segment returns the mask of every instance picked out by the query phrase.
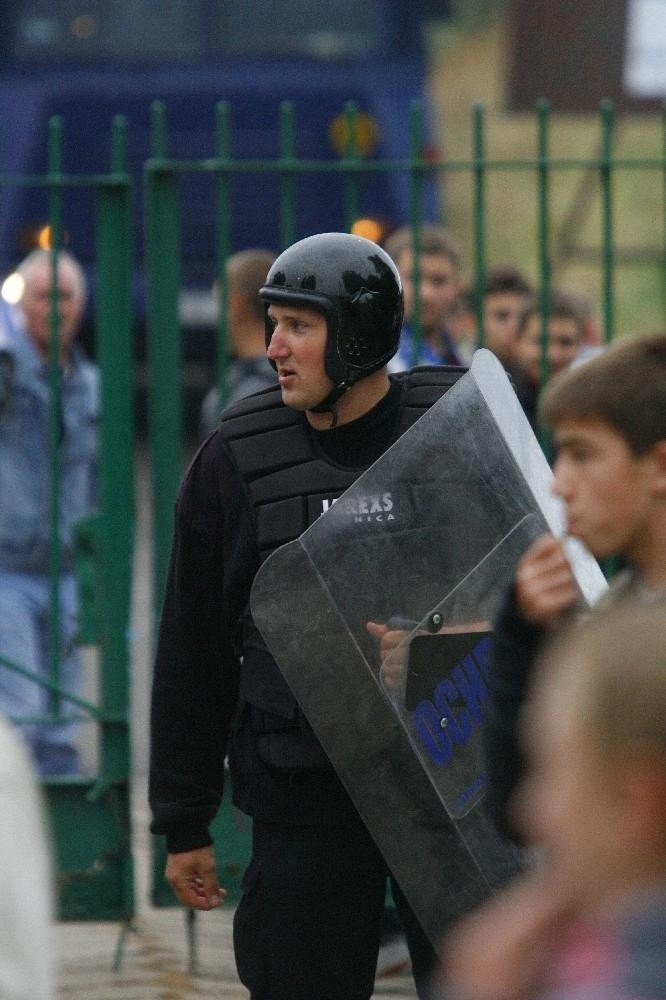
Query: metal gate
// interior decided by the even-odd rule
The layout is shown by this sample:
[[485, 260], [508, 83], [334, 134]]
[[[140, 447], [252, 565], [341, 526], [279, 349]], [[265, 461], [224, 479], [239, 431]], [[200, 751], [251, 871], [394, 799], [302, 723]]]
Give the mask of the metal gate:
[[[75, 557], [81, 603], [78, 640], [84, 648], [87, 677], [85, 697], [74, 697], [59, 682], [60, 653], [58, 640], [60, 556], [58, 534], [52, 530], [50, 560], [50, 675], [46, 680], [26, 671], [22, 664], [1, 660], [0, 669], [18, 672], [50, 690], [53, 696], [48, 714], [30, 723], [51, 722], [61, 719], [65, 706], [75, 706], [86, 753], [85, 777], [45, 778], [44, 783], [56, 870], [58, 916], [62, 919], [128, 919], [133, 911], [133, 873], [130, 840], [128, 694], [129, 621], [134, 519], [133, 368], [131, 290], [131, 185], [124, 161], [125, 131], [122, 121], [114, 122], [110, 170], [105, 176], [69, 176], [62, 170], [63, 128], [59, 118], [50, 122], [48, 175], [40, 177], [2, 178], [2, 196], [6, 196], [14, 184], [42, 186], [48, 190], [49, 208], [48, 231], [55, 277], [58, 253], [66, 243], [66, 205], [73, 192], [88, 200], [95, 227], [95, 284], [97, 359], [101, 374], [101, 418], [99, 426], [98, 505], [92, 516], [78, 526], [78, 550]], [[59, 487], [58, 374], [52, 370], [57, 363], [57, 316], [54, 294], [51, 308], [50, 439], [50, 496], [51, 524], [58, 524]]]

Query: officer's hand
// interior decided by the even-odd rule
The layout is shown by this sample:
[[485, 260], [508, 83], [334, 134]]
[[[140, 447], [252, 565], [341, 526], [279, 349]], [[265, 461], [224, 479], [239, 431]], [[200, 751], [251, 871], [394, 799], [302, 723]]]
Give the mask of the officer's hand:
[[181, 903], [188, 908], [207, 910], [217, 907], [228, 893], [218, 884], [213, 846], [209, 845], [192, 851], [169, 854], [167, 858], [165, 877]]
[[574, 606], [579, 598], [579, 593], [572, 570], [562, 545], [550, 534], [542, 536], [535, 541], [519, 562], [516, 574], [516, 598], [519, 609], [525, 619], [533, 624], [543, 627], [549, 627], [555, 624], [562, 614]]
[[406, 630], [393, 628], [389, 625], [370, 621], [366, 623], [367, 630], [379, 643], [380, 657], [381, 661], [380, 676], [382, 681], [388, 689], [395, 691], [399, 688], [403, 681], [407, 663], [408, 647], [398, 648], [408, 634]]

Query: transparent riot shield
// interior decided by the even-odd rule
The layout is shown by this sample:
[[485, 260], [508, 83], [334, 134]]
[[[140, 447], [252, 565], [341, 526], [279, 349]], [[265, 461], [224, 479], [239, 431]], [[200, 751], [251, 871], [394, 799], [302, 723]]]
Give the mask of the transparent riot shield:
[[[543, 530], [562, 531], [558, 502], [550, 495], [550, 469], [500, 364], [488, 350], [477, 351], [471, 369], [300, 538], [273, 553], [256, 576], [251, 599], [253, 617], [304, 712], [429, 937], [436, 948], [447, 923], [482, 900], [520, 866], [516, 849], [497, 835], [482, 806], [486, 781], [481, 741], [486, 705], [490, 623], [522, 553]], [[580, 547], [571, 554], [583, 601], [595, 600], [606, 583], [595, 561]], [[383, 663], [367, 622], [388, 623], [397, 641]]]

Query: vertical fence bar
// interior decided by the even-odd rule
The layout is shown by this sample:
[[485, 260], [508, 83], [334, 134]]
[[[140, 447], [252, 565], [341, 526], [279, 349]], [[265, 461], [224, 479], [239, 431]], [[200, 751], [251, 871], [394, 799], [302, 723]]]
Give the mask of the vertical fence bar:
[[285, 101], [280, 104], [279, 121], [280, 129], [280, 222], [281, 247], [284, 248], [291, 245], [296, 240], [296, 170], [295, 117], [294, 108], [291, 102]]
[[165, 106], [158, 101], [152, 108], [152, 158], [146, 165], [147, 344], [149, 367], [149, 434], [153, 491], [154, 596], [158, 605], [161, 601], [167, 573], [172, 534], [173, 505], [182, 471], [182, 356], [178, 309], [180, 228], [177, 178], [174, 170], [167, 160], [167, 124]]
[[662, 315], [666, 315], [666, 102], [663, 102], [661, 109], [662, 141], [662, 220], [663, 224], [662, 235], [662, 252], [661, 275]]
[[601, 136], [600, 179], [601, 209], [602, 273], [602, 309], [604, 321], [604, 334], [606, 342], [611, 341], [614, 335], [614, 310], [613, 287], [614, 254], [613, 249], [613, 151], [612, 147], [613, 133], [613, 107], [611, 102], [606, 100], [600, 103]]
[[359, 130], [359, 111], [357, 102], [349, 101], [345, 103], [344, 114], [344, 153], [342, 162], [344, 173], [344, 209], [343, 207], [345, 229], [349, 232], [359, 214], [359, 175], [357, 169], [359, 162], [358, 150]]
[[[133, 358], [131, 181], [127, 172], [127, 140], [125, 119], [116, 116], [112, 129], [111, 175], [96, 190], [96, 226], [97, 297], [96, 304], [97, 354], [102, 375], [100, 445], [100, 512], [98, 536], [101, 587], [100, 604], [101, 702], [103, 710], [100, 756], [100, 784], [112, 797], [112, 809], [126, 848], [121, 859], [122, 906], [128, 917], [133, 911], [133, 884], [127, 785], [130, 768], [128, 704], [128, 673], [130, 654], [128, 640], [133, 556], [134, 490]], [[122, 795], [116, 786], [122, 782]]]
[[[49, 571], [50, 607], [48, 633], [48, 644], [50, 680], [57, 686], [60, 681], [60, 634], [61, 616], [60, 593], [61, 556], [60, 541], [60, 491], [63, 417], [62, 413], [59, 320], [59, 254], [63, 241], [63, 194], [61, 185], [63, 152], [63, 122], [61, 116], [54, 116], [49, 120], [48, 137], [48, 211], [51, 258], [50, 330], [48, 355], [49, 367], [49, 513], [50, 526]], [[51, 711], [57, 715], [60, 709], [60, 699], [56, 692], [51, 698]]]
[[548, 329], [550, 302], [550, 285], [551, 275], [550, 256], [549, 195], [550, 170], [549, 149], [549, 105], [547, 101], [539, 100], [537, 107], [538, 140], [537, 163], [537, 193], [538, 197], [537, 248], [539, 283], [539, 305], [541, 321], [540, 342], [541, 349], [540, 366], [540, 381], [542, 387], [549, 378], [548, 345]]
[[227, 315], [228, 292], [226, 270], [226, 261], [230, 251], [231, 239], [231, 177], [228, 165], [230, 158], [230, 108], [228, 102], [220, 102], [216, 108], [216, 154], [220, 164], [216, 186], [216, 223], [217, 245], [216, 249], [217, 299], [216, 326], [216, 381], [219, 397], [219, 410], [224, 407], [226, 400], [226, 378], [228, 366], [228, 348]]
[[420, 104], [414, 103], [410, 110], [410, 163], [409, 186], [409, 217], [412, 249], [411, 278], [413, 293], [413, 313], [410, 320], [412, 339], [412, 365], [418, 365], [422, 340], [421, 263], [421, 229], [423, 213], [423, 121]]
[[474, 245], [475, 267], [475, 291], [478, 332], [478, 346], [483, 347], [485, 342], [484, 325], [484, 297], [486, 264], [485, 243], [486, 239], [485, 228], [486, 167], [485, 148], [484, 107], [481, 102], [476, 102], [473, 109], [473, 157]]

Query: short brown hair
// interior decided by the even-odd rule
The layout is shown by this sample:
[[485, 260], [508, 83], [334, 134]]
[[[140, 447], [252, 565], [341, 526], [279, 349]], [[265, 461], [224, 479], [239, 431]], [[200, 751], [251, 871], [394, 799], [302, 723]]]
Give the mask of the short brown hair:
[[[418, 230], [419, 247], [421, 255], [446, 256], [457, 271], [460, 265], [460, 254], [457, 244], [447, 230], [437, 224], [423, 223]], [[412, 227], [404, 226], [390, 235], [385, 242], [384, 248], [389, 255], [396, 264], [404, 252], [413, 248], [414, 236]]]
[[561, 373], [546, 386], [539, 405], [539, 418], [547, 426], [553, 427], [567, 419], [599, 418], [625, 439], [633, 454], [644, 455], [657, 441], [666, 440], [666, 330], [646, 334], [622, 337], [601, 353], [580, 365]]
[[234, 253], [226, 259], [226, 275], [228, 291], [238, 295], [245, 299], [257, 317], [264, 317], [264, 304], [259, 296], [259, 290], [265, 283], [268, 272], [276, 258], [275, 254], [268, 250], [261, 248], [250, 248]]
[[532, 284], [526, 276], [519, 268], [509, 265], [502, 265], [490, 268], [486, 271], [483, 291], [484, 297], [493, 294], [508, 293], [526, 296], [535, 294]]
[[578, 339], [582, 337], [584, 321], [584, 316], [581, 310], [580, 301], [575, 294], [563, 289], [552, 289], [550, 294], [548, 316], [560, 319], [569, 320], [575, 323]]

